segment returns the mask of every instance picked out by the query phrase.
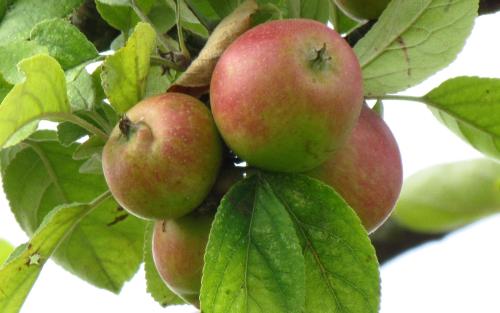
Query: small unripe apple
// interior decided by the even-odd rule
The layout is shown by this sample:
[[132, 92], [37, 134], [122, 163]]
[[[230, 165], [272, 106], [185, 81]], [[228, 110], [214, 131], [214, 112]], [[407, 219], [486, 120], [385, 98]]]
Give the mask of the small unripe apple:
[[387, 6], [391, 0], [335, 0], [336, 4], [349, 16], [355, 19], [360, 20], [371, 20], [376, 19], [380, 16]]
[[222, 144], [209, 110], [202, 102], [190, 96], [177, 93], [168, 93], [143, 100], [131, 108], [112, 132], [103, 150], [103, 171], [110, 190], [117, 201], [128, 211], [137, 216], [148, 219], [167, 219], [180, 217], [190, 212], [202, 203], [214, 184], [220, 167], [222, 152]]
[[321, 164], [339, 147], [343, 144], [356, 121], [363, 101], [362, 80], [360, 66], [354, 52], [341, 36], [325, 25], [311, 20], [292, 19], [268, 22], [246, 32], [228, 47], [219, 60], [213, 73], [210, 91], [211, 105], [214, 118], [222, 137], [235, 154], [253, 166], [272, 171], [299, 172], [309, 170]]
[[204, 263], [204, 254], [207, 243], [211, 225], [214, 216], [213, 212], [203, 212], [195, 211], [188, 215], [174, 220], [157, 221], [155, 224], [152, 247], [153, 251], [153, 258], [157, 269], [160, 275], [169, 288], [186, 301], [199, 308], [199, 295], [201, 284], [201, 280]]
[[209, 233], [216, 209], [222, 197], [229, 189], [233, 185], [243, 177], [244, 169], [228, 166], [223, 168], [211, 193], [198, 209], [186, 216], [177, 219], [161, 221], [157, 221], [154, 229], [152, 246], [155, 265], [160, 275], [169, 288], [187, 302], [199, 307], [199, 297], [204, 261], [204, 255]]
[[402, 164], [399, 149], [396, 141], [390, 130], [382, 118], [366, 106], [364, 106], [357, 124], [346, 144], [331, 157], [328, 161], [308, 174], [321, 180], [335, 189], [357, 213], [368, 232], [372, 232], [384, 222], [392, 211], [398, 198], [402, 184]]

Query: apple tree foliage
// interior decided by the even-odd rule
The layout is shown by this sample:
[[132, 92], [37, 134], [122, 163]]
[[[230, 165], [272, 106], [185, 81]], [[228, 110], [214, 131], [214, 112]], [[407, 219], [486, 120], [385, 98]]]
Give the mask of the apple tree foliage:
[[[162, 282], [153, 264], [151, 253], [152, 225], [128, 214], [113, 200], [104, 181], [101, 164], [102, 148], [112, 128], [122, 114], [143, 98], [171, 90], [200, 94], [207, 90], [212, 71], [219, 56], [234, 39], [252, 26], [272, 19], [307, 18], [330, 24], [340, 33], [346, 36], [366, 26], [347, 17], [330, 0], [94, 0], [0, 0], [0, 166], [3, 188], [19, 226], [30, 236], [30, 240], [14, 249], [4, 240], [0, 244], [0, 312], [18, 312], [49, 257], [67, 270], [99, 288], [118, 293], [126, 281], [130, 280], [144, 261], [147, 290], [161, 306], [182, 303]], [[378, 263], [374, 247], [355, 213], [334, 190], [314, 179], [299, 175], [257, 172], [235, 185], [221, 201], [209, 238], [200, 298], [203, 312], [346, 312], [357, 313], [378, 312], [380, 299]], [[485, 155], [484, 159], [442, 165], [425, 170], [406, 180], [394, 217], [395, 222], [417, 231], [437, 233], [451, 230], [500, 210], [500, 79], [477, 77], [458, 77], [448, 80], [425, 95], [395, 95], [423, 81], [452, 62], [463, 47], [477, 16], [479, 0], [393, 0], [381, 16], [353, 47], [361, 64], [366, 98], [376, 100], [379, 110], [385, 100], [423, 102], [445, 126]], [[103, 31], [84, 27], [81, 22], [90, 8]]]

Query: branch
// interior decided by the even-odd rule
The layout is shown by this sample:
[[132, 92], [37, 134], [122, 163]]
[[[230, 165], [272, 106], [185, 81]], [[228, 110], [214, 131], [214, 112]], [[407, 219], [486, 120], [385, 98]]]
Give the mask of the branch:
[[440, 234], [424, 234], [411, 231], [402, 227], [392, 220], [388, 220], [381, 228], [371, 235], [371, 239], [376, 251], [379, 262], [382, 265], [394, 257], [423, 244], [429, 242], [441, 239], [446, 235], [446, 233]]
[[494, 13], [498, 11], [500, 11], [500, 1], [496, 0], [482, 0], [480, 1], [479, 10], [479, 15], [489, 14]]

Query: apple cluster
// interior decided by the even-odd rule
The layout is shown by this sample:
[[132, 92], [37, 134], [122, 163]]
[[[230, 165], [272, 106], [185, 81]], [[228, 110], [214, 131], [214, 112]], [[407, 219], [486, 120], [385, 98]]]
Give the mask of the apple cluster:
[[381, 117], [364, 104], [361, 69], [353, 50], [339, 34], [319, 22], [297, 19], [269, 22], [250, 29], [228, 47], [219, 60], [213, 73], [210, 88], [210, 110], [203, 102], [189, 95], [171, 92], [143, 100], [132, 108], [114, 129], [103, 150], [103, 170], [110, 189], [118, 203], [131, 213], [145, 219], [156, 220], [153, 238], [153, 256], [158, 271], [169, 288], [186, 301], [199, 307], [198, 302], [204, 254], [212, 221], [220, 199], [234, 183], [243, 178], [245, 168], [234, 167], [232, 153], [245, 162], [248, 167], [274, 172], [303, 173], [323, 181], [337, 191], [357, 213], [368, 232], [372, 232], [387, 218], [399, 195], [402, 179], [401, 159], [396, 141]]

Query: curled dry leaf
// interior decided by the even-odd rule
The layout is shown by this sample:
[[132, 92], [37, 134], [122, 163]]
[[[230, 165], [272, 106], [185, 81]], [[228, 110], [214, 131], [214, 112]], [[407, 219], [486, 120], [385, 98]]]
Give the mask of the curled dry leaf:
[[258, 5], [255, 0], [247, 0], [240, 5], [235, 11], [222, 20], [218, 26], [214, 29], [205, 46], [201, 51], [199, 55], [168, 91], [185, 92], [196, 96], [202, 94], [208, 90], [212, 73], [219, 58], [227, 47], [239, 36], [251, 27], [251, 15], [257, 11]]

